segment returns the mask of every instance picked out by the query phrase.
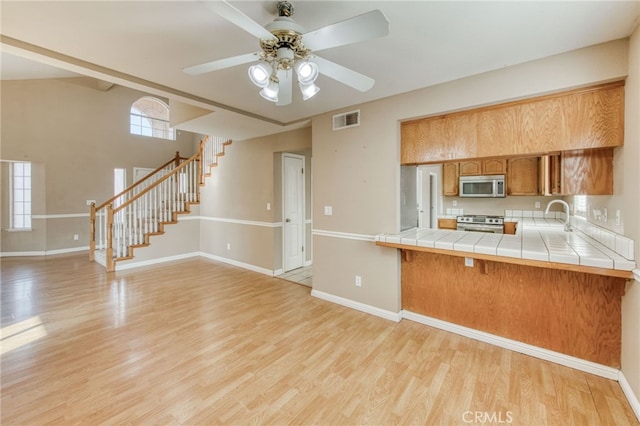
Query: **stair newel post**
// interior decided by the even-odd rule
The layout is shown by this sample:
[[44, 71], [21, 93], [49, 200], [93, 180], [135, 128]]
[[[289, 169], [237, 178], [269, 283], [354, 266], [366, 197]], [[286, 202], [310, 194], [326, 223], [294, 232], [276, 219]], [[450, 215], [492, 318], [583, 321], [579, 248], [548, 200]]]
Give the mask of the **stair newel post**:
[[179, 151], [176, 151], [176, 153], [174, 159], [174, 168], [177, 168], [180, 164], [180, 156]]
[[90, 233], [89, 260], [94, 262], [95, 258], [96, 234], [96, 225], [95, 227], [96, 220], [96, 207], [95, 202], [92, 202], [90, 208]]
[[115, 270], [115, 264], [113, 256], [113, 237], [112, 239], [113, 232], [114, 216], [113, 205], [111, 202], [107, 207], [107, 222], [106, 245], [106, 264], [107, 272], [111, 272]]

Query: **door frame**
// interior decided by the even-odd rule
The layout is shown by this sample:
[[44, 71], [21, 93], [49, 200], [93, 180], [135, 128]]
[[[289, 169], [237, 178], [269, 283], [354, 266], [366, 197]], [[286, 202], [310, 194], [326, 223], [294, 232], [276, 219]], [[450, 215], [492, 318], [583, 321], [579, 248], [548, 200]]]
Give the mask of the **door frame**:
[[[290, 153], [282, 153], [281, 170], [281, 191], [282, 197], [281, 216], [282, 230], [281, 234], [282, 246], [282, 271], [287, 272], [285, 266], [286, 244], [287, 240], [285, 237], [285, 201], [286, 195], [285, 186], [286, 182], [285, 165], [285, 159], [286, 157], [298, 159], [302, 161], [302, 168], [304, 172], [299, 174], [301, 181], [301, 195], [300, 199], [301, 215], [300, 225], [303, 250], [301, 267], [306, 266], [306, 252], [308, 249], [306, 239], [306, 181], [305, 174], [307, 173], [306, 166], [306, 157], [302, 155]], [[290, 271], [297, 268], [289, 269]]]
[[[418, 166], [417, 170], [416, 183], [418, 206], [418, 229], [437, 229], [437, 220], [439, 215], [442, 202], [441, 190], [442, 180], [441, 166], [435, 165], [427, 165], [423, 166]], [[425, 174], [429, 176], [430, 187], [429, 190], [430, 200], [424, 200], [424, 195], [423, 184]], [[423, 222], [423, 212], [425, 208], [426, 203], [430, 211], [430, 222], [426, 228]]]

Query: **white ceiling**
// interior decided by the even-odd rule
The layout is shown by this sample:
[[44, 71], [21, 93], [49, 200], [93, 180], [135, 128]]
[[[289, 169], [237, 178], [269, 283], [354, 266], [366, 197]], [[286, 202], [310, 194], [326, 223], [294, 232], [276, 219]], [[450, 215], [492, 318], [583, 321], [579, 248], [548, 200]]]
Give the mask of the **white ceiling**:
[[[277, 106], [261, 98], [247, 76], [247, 64], [198, 76], [185, 75], [181, 68], [213, 60], [257, 51], [260, 45], [254, 37], [218, 16], [199, 1], [75, 1], [15, 2], [2, 0], [1, 31], [3, 37], [2, 78], [17, 78], [18, 62], [5, 53], [36, 59], [70, 71], [83, 73], [137, 88], [146, 86], [175, 95], [176, 99], [218, 111], [215, 126], [236, 125], [243, 121], [250, 129], [256, 123], [255, 132], [270, 133], [286, 124], [300, 124], [309, 117], [326, 112], [604, 42], [627, 37], [638, 24], [640, 1], [380, 1], [294, 1], [296, 21], [309, 31], [375, 9], [380, 9], [391, 23], [388, 37], [317, 52], [320, 56], [374, 78], [377, 82], [369, 92], [361, 93], [321, 75], [316, 83], [322, 90], [313, 98], [304, 102], [296, 90], [291, 106]], [[240, 1], [231, 3], [263, 26], [276, 17], [274, 1]]]

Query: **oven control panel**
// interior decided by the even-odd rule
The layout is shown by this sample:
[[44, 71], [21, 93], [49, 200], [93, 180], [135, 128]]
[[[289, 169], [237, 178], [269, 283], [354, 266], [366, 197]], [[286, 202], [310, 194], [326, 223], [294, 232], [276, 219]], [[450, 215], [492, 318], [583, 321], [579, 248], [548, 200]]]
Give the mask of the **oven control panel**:
[[457, 223], [483, 224], [494, 225], [503, 225], [504, 222], [504, 218], [500, 216], [495, 216], [473, 215], [467, 215], [463, 216], [457, 216]]

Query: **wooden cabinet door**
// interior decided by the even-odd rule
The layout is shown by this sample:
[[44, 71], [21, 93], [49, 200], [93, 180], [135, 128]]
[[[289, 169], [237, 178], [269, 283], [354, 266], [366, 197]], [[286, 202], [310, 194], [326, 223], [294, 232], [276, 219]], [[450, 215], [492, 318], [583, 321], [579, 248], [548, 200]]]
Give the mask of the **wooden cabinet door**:
[[527, 157], [525, 158], [516, 158], [508, 160], [507, 189], [507, 195], [540, 195], [539, 181], [539, 157]]
[[482, 161], [477, 160], [475, 161], [465, 161], [459, 163], [459, 176], [467, 176], [482, 175]]
[[487, 175], [499, 175], [506, 174], [507, 170], [507, 161], [504, 159], [491, 159], [487, 160], [482, 160], [482, 174]]
[[624, 139], [624, 86], [619, 86], [603, 90], [587, 90], [583, 93], [577, 93], [562, 97], [562, 106], [563, 114], [566, 125], [566, 137], [563, 141], [562, 150], [572, 150], [610, 147], [623, 145]]
[[458, 163], [444, 163], [443, 166], [442, 178], [443, 182], [443, 195], [448, 196], [458, 196], [459, 187], [459, 180]]
[[613, 195], [613, 148], [608, 149], [596, 150], [586, 150], [568, 151], [562, 153], [562, 191], [563, 195]]
[[562, 168], [562, 160], [560, 154], [556, 154], [549, 157], [550, 162], [549, 173], [548, 180], [549, 178], [549, 190], [551, 195], [563, 195], [563, 187], [562, 183], [563, 179]]

